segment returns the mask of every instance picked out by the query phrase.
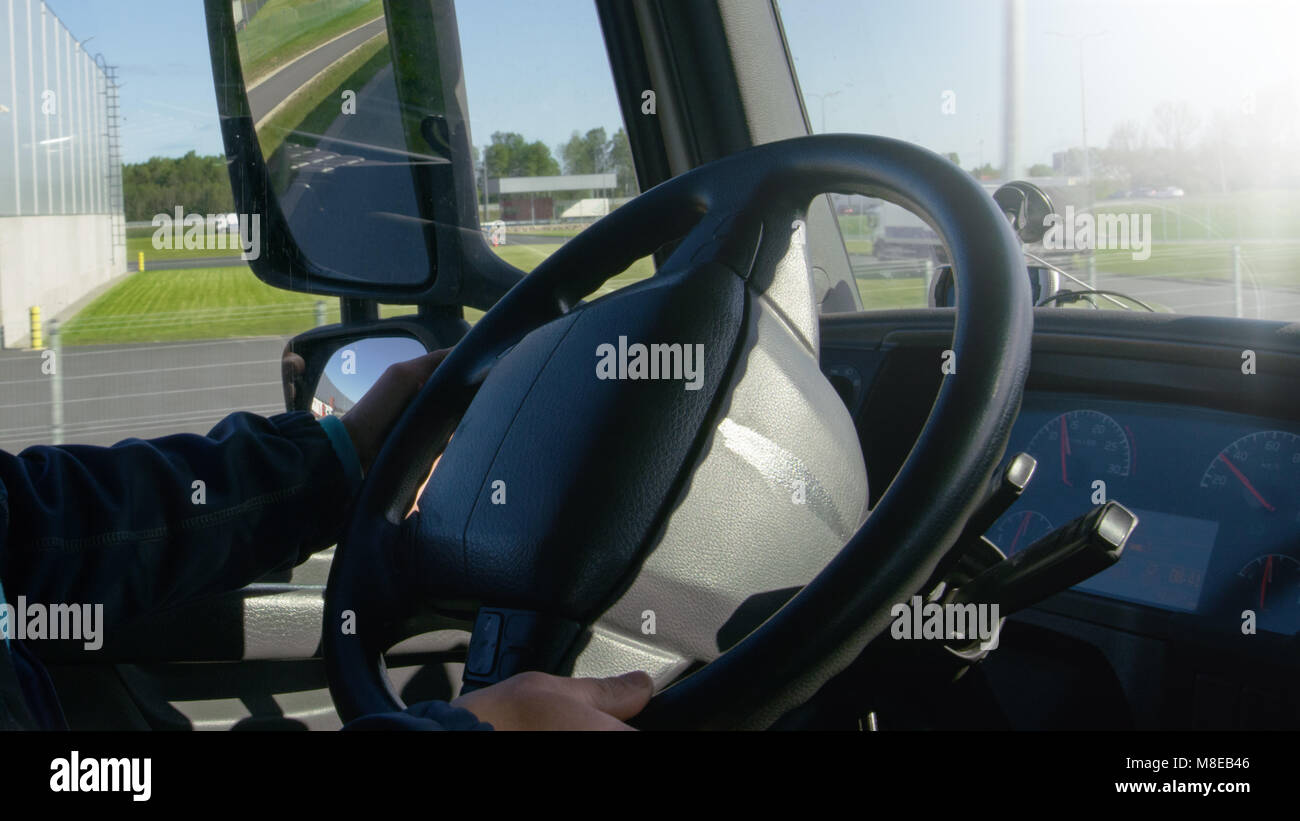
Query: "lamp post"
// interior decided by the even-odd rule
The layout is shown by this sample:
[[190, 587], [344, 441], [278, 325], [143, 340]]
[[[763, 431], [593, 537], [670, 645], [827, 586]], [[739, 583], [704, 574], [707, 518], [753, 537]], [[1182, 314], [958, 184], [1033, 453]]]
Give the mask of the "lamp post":
[[826, 133], [825, 112], [826, 114], [825, 104], [826, 100], [841, 93], [844, 89], [842, 88], [835, 91], [823, 94], [813, 93], [805, 93], [805, 96], [814, 97], [818, 98], [820, 102], [821, 112], [821, 133]]
[[1090, 158], [1087, 140], [1086, 117], [1086, 78], [1084, 62], [1084, 43], [1091, 38], [1105, 36], [1107, 30], [1082, 34], [1069, 34], [1053, 31], [1045, 32], [1050, 35], [1073, 41], [1078, 46], [1080, 86], [1081, 134], [1083, 153], [1083, 176], [1086, 184], [1091, 182]]
[[488, 199], [487, 172], [486, 159], [480, 162], [478, 171], [481, 171], [482, 187], [481, 224], [486, 223]]

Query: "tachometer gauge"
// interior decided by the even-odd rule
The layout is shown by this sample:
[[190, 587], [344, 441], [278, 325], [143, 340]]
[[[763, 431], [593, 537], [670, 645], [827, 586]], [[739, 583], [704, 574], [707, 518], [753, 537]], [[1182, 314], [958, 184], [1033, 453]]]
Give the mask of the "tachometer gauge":
[[1034, 543], [1038, 539], [1051, 533], [1053, 525], [1044, 515], [1032, 510], [1013, 510], [1002, 517], [989, 532], [988, 538], [1002, 550], [1005, 555], [1010, 556]]
[[1037, 431], [1025, 449], [1039, 461], [1038, 473], [1048, 480], [1057, 481], [1066, 486], [1090, 491], [1095, 480], [1108, 481], [1129, 476], [1133, 466], [1133, 452], [1128, 433], [1108, 414], [1090, 410], [1076, 410], [1057, 416]]
[[1253, 559], [1238, 572], [1241, 590], [1239, 603], [1243, 610], [1252, 610], [1256, 615], [1258, 628], [1276, 632], [1293, 633], [1300, 629], [1300, 560], [1286, 555], [1270, 553]]
[[1256, 432], [1239, 438], [1220, 451], [1203, 473], [1200, 485], [1226, 499], [1256, 511], [1278, 517], [1279, 523], [1300, 524], [1300, 436], [1285, 431], [1272, 430]]

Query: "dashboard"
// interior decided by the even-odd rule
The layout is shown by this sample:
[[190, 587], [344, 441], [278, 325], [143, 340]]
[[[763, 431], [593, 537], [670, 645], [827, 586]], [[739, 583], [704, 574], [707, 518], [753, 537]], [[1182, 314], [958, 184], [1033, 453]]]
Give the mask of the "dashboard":
[[[1005, 551], [1017, 552], [1105, 500], [1116, 500], [1136, 513], [1140, 521], [1115, 567], [1008, 617], [1004, 643], [980, 666], [1002, 713], [1020, 726], [1043, 727], [1042, 692], [1072, 693], [1063, 726], [1104, 726], [1116, 716], [1138, 728], [1221, 729], [1300, 727], [1300, 401], [1300, 324], [1116, 311], [1078, 311], [1035, 308], [1031, 369], [1003, 459], [1028, 451], [1040, 463], [1024, 494], [985, 534]], [[888, 489], [929, 415], [943, 377], [936, 363], [952, 344], [955, 313], [950, 309], [824, 315], [820, 328], [823, 371], [852, 414], [865, 461], [873, 507]], [[1251, 372], [1242, 365], [1249, 350], [1259, 366]]]
[[1021, 497], [985, 535], [1006, 553], [1015, 554], [1054, 529], [1108, 500], [1117, 500], [1138, 515], [1140, 521], [1117, 565], [1073, 588], [1078, 592], [1188, 615], [1209, 631], [1241, 634], [1247, 629], [1286, 635], [1300, 634], [1300, 426], [1294, 422], [1163, 403], [1116, 400], [1071, 393], [1027, 392], [1008, 446], [1008, 454], [1027, 452], [1039, 462], [1034, 477]]

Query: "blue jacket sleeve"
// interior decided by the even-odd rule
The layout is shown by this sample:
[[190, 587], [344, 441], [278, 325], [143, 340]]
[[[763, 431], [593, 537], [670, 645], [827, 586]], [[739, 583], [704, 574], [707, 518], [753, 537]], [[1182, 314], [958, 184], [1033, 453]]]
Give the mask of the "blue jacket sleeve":
[[481, 721], [471, 712], [442, 701], [428, 701], [412, 705], [400, 712], [374, 714], [360, 717], [345, 725], [344, 730], [379, 731], [435, 731], [439, 730], [458, 731], [468, 730], [477, 731], [490, 731], [494, 729], [492, 725]]
[[310, 413], [297, 411], [268, 418], [239, 412], [219, 422], [206, 436], [183, 434], [151, 440], [129, 439], [110, 447], [79, 446], [31, 447], [16, 455], [0, 452], [0, 576], [11, 599], [23, 594], [34, 601], [103, 603], [105, 624], [112, 625], [197, 596], [239, 588], [276, 569], [294, 564], [337, 540], [361, 477]]

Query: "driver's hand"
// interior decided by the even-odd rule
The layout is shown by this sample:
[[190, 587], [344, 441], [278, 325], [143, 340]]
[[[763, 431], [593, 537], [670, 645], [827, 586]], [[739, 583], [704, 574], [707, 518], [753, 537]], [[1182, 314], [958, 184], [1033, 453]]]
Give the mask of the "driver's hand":
[[645, 707], [653, 694], [653, 681], [646, 672], [638, 671], [611, 678], [565, 678], [538, 672], [521, 673], [499, 683], [457, 698], [450, 704], [468, 710], [498, 730], [633, 730], [624, 721], [633, 717]]
[[434, 351], [419, 357], [392, 365], [384, 372], [367, 393], [343, 416], [341, 420], [351, 439], [363, 472], [367, 472], [396, 421], [436, 368], [450, 352], [449, 348]]

